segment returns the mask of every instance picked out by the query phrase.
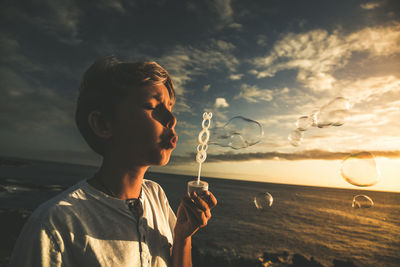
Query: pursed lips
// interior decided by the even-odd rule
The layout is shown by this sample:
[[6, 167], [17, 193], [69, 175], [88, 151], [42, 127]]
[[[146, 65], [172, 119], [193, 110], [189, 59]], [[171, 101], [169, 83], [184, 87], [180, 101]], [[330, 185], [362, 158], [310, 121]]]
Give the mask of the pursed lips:
[[178, 138], [177, 134], [173, 131], [168, 131], [161, 135], [161, 144], [163, 148], [172, 149], [174, 149], [178, 140]]

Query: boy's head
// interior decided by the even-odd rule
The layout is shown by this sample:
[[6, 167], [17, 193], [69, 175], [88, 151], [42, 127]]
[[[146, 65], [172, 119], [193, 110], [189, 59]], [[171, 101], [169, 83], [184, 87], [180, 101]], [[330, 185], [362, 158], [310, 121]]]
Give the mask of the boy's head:
[[85, 73], [82, 79], [79, 90], [79, 94], [75, 116], [77, 127], [88, 144], [96, 153], [103, 155], [105, 144], [108, 138], [104, 138], [94, 133], [92, 128], [89, 124], [89, 115], [93, 112], [97, 112], [106, 117], [112, 118], [119, 103], [137, 88], [152, 85], [162, 84], [167, 88], [169, 96], [172, 100], [175, 100], [175, 93], [173, 84], [168, 72], [155, 62], [121, 62], [114, 56], [107, 56], [96, 61]]

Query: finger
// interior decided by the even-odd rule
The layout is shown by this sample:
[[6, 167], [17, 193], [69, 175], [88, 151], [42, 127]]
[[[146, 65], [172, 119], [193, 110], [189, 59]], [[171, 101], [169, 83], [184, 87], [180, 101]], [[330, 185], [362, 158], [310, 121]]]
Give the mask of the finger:
[[211, 217], [211, 213], [206, 202], [199, 197], [198, 198], [197, 193], [192, 193], [192, 197], [190, 198], [186, 196], [183, 197], [183, 202], [188, 208], [192, 210], [195, 215], [200, 226], [201, 227], [206, 226], [207, 222]]
[[217, 205], [217, 200], [213, 194], [209, 191], [205, 191], [203, 197], [203, 198], [206, 202], [207, 203], [209, 208], [211, 209]]
[[197, 205], [194, 203], [194, 199], [191, 198], [193, 197], [185, 196], [183, 197], [182, 198], [182, 203], [185, 203], [194, 207]]
[[183, 204], [187, 213], [189, 215], [189, 219], [195, 226], [202, 227], [203, 227], [208, 224], [207, 223], [208, 220], [204, 212], [200, 209], [195, 206], [193, 202], [188, 203], [186, 200]]
[[194, 198], [185, 197], [183, 200], [182, 204], [189, 208], [197, 213], [198, 212], [203, 212], [203, 211], [195, 202]]
[[194, 201], [194, 202], [197, 206], [199, 208], [205, 213], [207, 219], [210, 219], [211, 217], [211, 213], [207, 203], [202, 198], [198, 196], [196, 192], [195, 191], [192, 198]]

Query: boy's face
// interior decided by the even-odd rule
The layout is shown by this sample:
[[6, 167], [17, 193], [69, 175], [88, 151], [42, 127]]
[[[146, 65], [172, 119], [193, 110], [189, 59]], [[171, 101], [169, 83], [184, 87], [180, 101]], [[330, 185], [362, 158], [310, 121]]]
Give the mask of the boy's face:
[[130, 94], [117, 106], [114, 117], [111, 121], [111, 128], [112, 132], [111, 143], [112, 156], [118, 158], [125, 163], [139, 166], [164, 165], [168, 163], [172, 150], [176, 147], [177, 137], [175, 130], [176, 119], [172, 112], [174, 102], [170, 98], [167, 88], [162, 84], [157, 85], [150, 85], [138, 88], [134, 88]]

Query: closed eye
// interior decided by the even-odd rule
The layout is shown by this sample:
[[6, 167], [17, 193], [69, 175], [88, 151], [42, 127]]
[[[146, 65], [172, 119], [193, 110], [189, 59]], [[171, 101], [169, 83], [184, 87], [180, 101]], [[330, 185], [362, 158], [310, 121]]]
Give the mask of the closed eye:
[[146, 103], [145, 105], [144, 103], [144, 108], [150, 110], [155, 110], [156, 109], [156, 105], [155, 107], [154, 105], [150, 103]]

